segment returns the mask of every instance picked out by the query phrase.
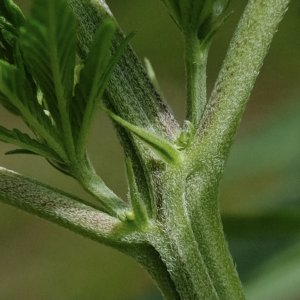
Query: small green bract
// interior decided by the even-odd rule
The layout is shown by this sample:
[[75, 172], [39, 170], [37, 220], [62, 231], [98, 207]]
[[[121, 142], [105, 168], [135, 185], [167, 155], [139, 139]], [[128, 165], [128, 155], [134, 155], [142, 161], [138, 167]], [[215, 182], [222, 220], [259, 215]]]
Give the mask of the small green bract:
[[170, 14], [175, 22], [178, 26], [186, 35], [193, 34], [197, 35], [199, 39], [204, 43], [208, 43], [211, 39], [221, 24], [223, 23], [226, 16], [224, 13], [228, 5], [230, 0], [162, 0], [170, 12]]

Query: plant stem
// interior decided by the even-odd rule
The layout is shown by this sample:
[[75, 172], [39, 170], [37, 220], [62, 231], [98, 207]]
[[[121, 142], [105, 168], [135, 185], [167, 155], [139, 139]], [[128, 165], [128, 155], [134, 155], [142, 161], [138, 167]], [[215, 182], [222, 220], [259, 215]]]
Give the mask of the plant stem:
[[205, 108], [207, 100], [206, 89], [207, 91], [206, 82], [206, 70], [208, 54], [208, 50], [207, 47], [203, 47], [198, 38], [197, 35], [190, 34], [185, 37], [185, 58], [187, 86], [187, 119], [191, 121], [195, 128], [198, 128], [198, 126]]
[[[203, 186], [203, 181], [202, 177], [197, 177], [192, 184], [186, 180], [186, 174], [184, 170], [179, 167], [174, 167], [167, 170], [162, 177], [160, 194], [163, 196], [162, 203], [160, 220], [162, 229], [160, 235], [156, 233], [156, 238], [153, 238], [154, 246], [160, 254], [169, 271], [182, 300], [197, 299], [209, 299], [240, 300], [245, 299], [244, 292], [225, 240], [219, 214], [216, 198], [209, 194]], [[195, 206], [193, 197], [197, 199], [198, 206]], [[213, 192], [217, 189], [214, 187]]]
[[97, 210], [78, 199], [31, 179], [28, 179], [14, 172], [0, 167], [0, 201], [19, 208], [64, 226], [85, 236], [93, 236], [106, 244], [112, 242], [109, 238], [111, 233], [121, 222], [117, 219]]
[[168, 272], [157, 251], [151, 246], [145, 242], [146, 238], [145, 233], [132, 231], [127, 224], [98, 210], [79, 199], [58, 190], [50, 187], [32, 179], [29, 179], [12, 171], [0, 167], [0, 201], [12, 206], [23, 210], [64, 227], [85, 237], [89, 238], [105, 245], [110, 246], [136, 259], [149, 273], [156, 282], [166, 299], [170, 300], [179, 299], [178, 295]]
[[213, 215], [208, 215], [204, 219], [204, 213], [201, 214], [201, 221], [196, 225], [203, 225], [205, 228], [201, 241], [200, 250], [206, 263], [208, 270], [218, 294], [219, 299], [226, 300], [233, 300], [231, 299], [241, 300], [245, 299], [244, 290], [235, 266], [225, 238], [220, 216], [218, 212]]
[[74, 168], [73, 173], [76, 178], [87, 192], [88, 192], [100, 201], [101, 207], [103, 210], [112, 216], [116, 217], [123, 221], [126, 220], [126, 216], [130, 209], [128, 205], [121, 199], [110, 189], [107, 186], [101, 178], [97, 174], [93, 167], [89, 162], [87, 158], [86, 160], [82, 161], [78, 161]]
[[[193, 37], [188, 37], [186, 43], [186, 60], [188, 88], [188, 117], [198, 130], [193, 143], [185, 150], [183, 162], [173, 167], [166, 164], [157, 166], [157, 161], [147, 155], [143, 147], [137, 148], [133, 138], [129, 139], [127, 133], [121, 136], [125, 144], [131, 143], [132, 148], [139, 151], [134, 162], [143, 172], [143, 181], [154, 196], [157, 214], [157, 219], [144, 232], [140, 231], [122, 216], [128, 206], [107, 188], [103, 182], [88, 165], [76, 166], [75, 174], [86, 189], [101, 200], [107, 211], [125, 221], [122, 222], [72, 198], [57, 192], [50, 188], [0, 168], [0, 200], [45, 218], [119, 250], [132, 256], [148, 270], [161, 288], [167, 299], [197, 300], [204, 299], [240, 300], [245, 298], [224, 237], [217, 201], [217, 191], [230, 146], [251, 91], [273, 36], [287, 8], [289, 0], [250, 0], [236, 32], [208, 105], [206, 105], [206, 68], [207, 54]], [[153, 88], [133, 52], [129, 48], [115, 71], [108, 88], [109, 100], [115, 111], [132, 124], [154, 129], [157, 134], [167, 137], [169, 141], [174, 140], [178, 132], [178, 125], [174, 118]], [[98, 2], [94, 0], [69, 0], [79, 19], [81, 31], [79, 35], [81, 49], [84, 54], [98, 24], [108, 12], [104, 1]]]
[[[157, 134], [167, 137], [175, 140], [179, 131], [179, 126], [168, 106], [158, 94], [147, 76], [144, 68], [135, 54], [132, 49], [128, 47], [119, 61], [112, 75], [107, 88], [107, 95], [114, 111], [124, 119], [135, 125], [142, 126], [146, 128], [154, 128]], [[103, 20], [108, 17], [114, 19], [105, 1], [87, 0], [68, 0], [74, 11], [79, 23], [79, 34], [78, 32], [80, 54], [83, 58], [88, 53], [90, 44], [93, 38], [94, 33]], [[114, 43], [119, 44], [124, 38], [120, 31]]]
[[242, 288], [228, 250], [221, 225], [217, 199], [217, 192], [232, 141], [248, 99], [273, 37], [283, 16], [287, 9], [290, 0], [250, 0], [241, 19], [231, 44], [210, 100], [204, 114], [194, 142], [186, 154], [189, 176], [189, 181], [187, 193], [187, 203], [194, 232], [202, 255], [205, 260], [212, 279], [220, 299], [244, 299]]
[[197, 139], [189, 156], [195, 169], [198, 167], [206, 153], [208, 157], [222, 157], [222, 159], [226, 159], [235, 134], [256, 79], [259, 74], [261, 68], [265, 57], [269, 49], [272, 40], [278, 28], [278, 26], [288, 8], [289, 0], [250, 0], [247, 5], [233, 38], [228, 51], [221, 70], [201, 122], [201, 126], [198, 129]]
[[189, 178], [187, 182], [186, 193], [186, 200], [188, 209], [192, 222], [192, 226], [196, 241], [198, 242], [199, 248], [220, 299], [228, 300], [235, 299], [245, 299], [243, 288], [235, 267], [225, 239], [218, 205], [217, 193], [218, 185], [212, 183], [216, 181], [210, 178], [206, 183], [205, 179], [207, 171], [193, 176], [193, 178]]
[[208, 269], [204, 258], [199, 250], [199, 246], [195, 238], [188, 212], [185, 195], [185, 187], [186, 181], [182, 166], [177, 166], [173, 167], [169, 167], [158, 176], [157, 181], [160, 179], [156, 189], [158, 193], [157, 197], [161, 197], [161, 202], [159, 211], [157, 230], [152, 230], [152, 238], [150, 242], [158, 251], [169, 272], [171, 277], [182, 300], [211, 299], [218, 299], [218, 295]]

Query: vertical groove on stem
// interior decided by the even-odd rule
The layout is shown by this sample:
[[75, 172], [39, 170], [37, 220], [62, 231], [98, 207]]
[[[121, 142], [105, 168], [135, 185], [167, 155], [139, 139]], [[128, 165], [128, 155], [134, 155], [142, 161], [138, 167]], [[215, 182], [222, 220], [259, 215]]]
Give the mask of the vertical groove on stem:
[[238, 300], [245, 299], [243, 288], [227, 245], [222, 226], [217, 199], [218, 180], [203, 174], [200, 171], [199, 174], [195, 174], [187, 180], [186, 189], [186, 201], [192, 222], [192, 226], [199, 248], [207, 267], [209, 274], [213, 281], [219, 297], [221, 299], [227, 300], [238, 299]]

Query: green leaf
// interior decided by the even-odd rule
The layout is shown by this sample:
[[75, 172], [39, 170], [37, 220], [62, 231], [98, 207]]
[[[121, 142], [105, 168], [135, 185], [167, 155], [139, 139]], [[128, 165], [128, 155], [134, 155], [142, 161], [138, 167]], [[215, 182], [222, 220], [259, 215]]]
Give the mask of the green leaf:
[[79, 145], [84, 144], [84, 139], [90, 126], [91, 120], [95, 110], [97, 102], [100, 100], [104, 90], [106, 82], [105, 73], [110, 61], [110, 52], [112, 41], [116, 28], [112, 21], [106, 21], [99, 29], [96, 33], [89, 52], [88, 56], [80, 73], [79, 82], [75, 89], [75, 96], [71, 105], [71, 110], [74, 121], [74, 127], [76, 125], [75, 138], [79, 139]]
[[67, 176], [71, 176], [72, 178], [72, 175], [70, 171], [69, 166], [64, 163], [61, 162], [48, 159], [48, 163], [58, 171], [62, 173]]
[[65, 157], [65, 153], [59, 144], [59, 134], [52, 125], [51, 120], [45, 113], [42, 106], [38, 102], [34, 93], [29, 83], [25, 78], [25, 74], [16, 67], [4, 61], [0, 61], [0, 102], [10, 111], [19, 114], [34, 133], [47, 144], [51, 146], [56, 153], [59, 153], [60, 157]]
[[176, 141], [176, 145], [177, 149], [182, 150], [183, 150], [188, 147], [191, 143], [193, 139], [195, 132], [195, 128], [193, 124], [189, 121], [187, 119], [184, 123], [182, 131], [180, 135]]
[[1, 0], [0, 5], [0, 15], [6, 18], [8, 22], [9, 22], [16, 27], [22, 26], [24, 23], [25, 19], [23, 14], [20, 8], [11, 0]]
[[17, 44], [18, 34], [19, 27], [23, 25], [25, 21], [25, 19], [21, 11], [17, 5], [13, 1], [9, 0], [2, 0], [0, 4], [0, 58], [5, 60], [11, 63], [16, 63], [19, 59], [19, 53]]
[[182, 29], [181, 22], [181, 12], [180, 8], [179, 3], [178, 1], [166, 0], [162, 0], [162, 1], [169, 10], [170, 15], [171, 17], [179, 28]]
[[16, 28], [3, 17], [0, 16], [0, 58], [6, 61], [19, 66], [23, 68], [22, 63], [23, 65], [23, 59], [20, 53], [20, 51], [18, 43], [18, 34], [19, 36], [18, 28]]
[[147, 74], [151, 82], [157, 91], [161, 94], [162, 94], [162, 91], [160, 85], [156, 76], [155, 70], [154, 69], [152, 65], [150, 60], [148, 58], [144, 58], [144, 61]]
[[131, 206], [133, 210], [133, 221], [135, 221], [138, 226], [142, 226], [146, 223], [147, 223], [148, 219], [146, 207], [141, 198], [141, 194], [139, 193], [137, 184], [133, 168], [132, 162], [130, 158], [127, 158], [126, 161], [127, 176], [129, 185], [129, 190], [130, 200]]
[[21, 108], [27, 97], [23, 88], [23, 81], [20, 75], [20, 73], [16, 67], [0, 59], [0, 100], [3, 105], [10, 111], [14, 113], [19, 113]]
[[131, 36], [128, 37], [120, 44], [115, 53], [111, 54], [112, 41], [116, 32], [116, 26], [112, 20], [106, 19], [96, 33], [83, 68], [80, 73], [80, 78], [75, 90], [75, 96], [71, 105], [71, 109], [75, 131], [75, 137], [77, 140], [80, 154], [84, 155], [86, 139], [97, 104], [100, 101], [106, 86], [114, 67], [118, 61], [128, 43]]
[[[42, 144], [36, 140], [31, 138], [30, 136], [16, 129], [10, 130], [7, 129], [1, 126], [0, 127], [0, 139], [1, 141], [6, 143], [13, 144], [22, 148], [29, 152], [37, 154], [49, 159], [59, 160], [58, 156], [49, 148], [46, 145]], [[13, 152], [9, 152], [9, 154], [16, 153], [22, 153], [18, 150]]]
[[13, 105], [11, 104], [5, 95], [3, 95], [0, 91], [0, 104], [4, 107], [10, 112], [16, 115], [19, 115], [20, 113], [18, 109]]
[[180, 29], [184, 32], [185, 35], [197, 35], [199, 39], [202, 43], [207, 44], [211, 39], [217, 30], [222, 24], [226, 15], [224, 17], [224, 12], [228, 6], [230, 0], [162, 0], [165, 5], [169, 10], [171, 16]]
[[40, 121], [41, 124], [46, 125], [48, 128], [52, 127], [49, 119], [45, 114], [41, 105], [37, 101], [35, 93], [32, 88], [29, 81], [25, 78], [25, 74], [15, 66], [8, 63], [4, 61], [0, 60], [0, 103], [11, 112], [15, 114], [21, 115], [26, 123], [31, 123], [33, 118]]
[[36, 155], [38, 154], [34, 152], [26, 149], [15, 149], [13, 150], [12, 150], [5, 152], [5, 155], [10, 155], [21, 154], [25, 154]]
[[44, 95], [51, 115], [57, 124], [68, 122], [68, 106], [73, 92], [74, 74], [76, 47], [76, 25], [75, 18], [66, 0], [53, 0], [49, 1], [39, 0], [34, 0], [31, 15], [25, 27], [21, 28], [20, 39], [21, 49], [33, 75]]
[[9, 43], [9, 39], [7, 39], [5, 35], [7, 33], [5, 32], [10, 32], [12, 34], [16, 34], [17, 32], [17, 31], [12, 24], [7, 21], [4, 17], [0, 16], [0, 25], [1, 33], [3, 38], [1, 38], [1, 41], [3, 44], [4, 40]]
[[105, 112], [118, 124], [126, 129], [132, 133], [145, 143], [163, 160], [167, 163], [173, 164], [177, 164], [181, 162], [181, 153], [177, 150], [175, 146], [165, 139], [143, 128], [134, 125], [128, 122], [115, 114], [106, 108], [102, 107]]

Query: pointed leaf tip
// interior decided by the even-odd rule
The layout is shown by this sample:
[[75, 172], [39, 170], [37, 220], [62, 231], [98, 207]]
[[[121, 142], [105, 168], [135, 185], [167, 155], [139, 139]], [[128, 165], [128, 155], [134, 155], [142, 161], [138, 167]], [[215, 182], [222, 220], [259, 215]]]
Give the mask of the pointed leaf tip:
[[77, 37], [76, 39], [76, 19], [66, 0], [53, 0], [49, 1], [39, 0], [33, 2], [31, 14], [25, 25], [20, 31], [20, 46], [26, 62], [30, 70], [41, 89], [45, 97], [51, 115], [58, 125], [65, 120], [62, 115], [67, 108], [73, 92], [75, 61]]
[[59, 156], [54, 152], [46, 145], [41, 143], [37, 140], [32, 138], [27, 134], [16, 129], [10, 130], [4, 127], [0, 126], [0, 141], [11, 144], [12, 144], [22, 148], [20, 149], [9, 151], [5, 154], [34, 154], [42, 156], [49, 159], [53, 159], [58, 160]]
[[113, 52], [113, 40], [115, 36], [117, 28], [113, 20], [107, 18], [104, 21], [95, 34], [94, 39], [91, 45], [87, 58], [79, 76], [79, 82], [76, 86], [75, 91], [75, 96], [71, 104], [71, 112], [73, 125], [75, 129], [74, 137], [79, 146], [79, 154], [83, 156], [85, 147], [87, 135], [89, 131], [95, 110], [101, 99], [115, 66], [118, 62], [128, 44], [129, 41], [132, 37], [132, 35], [127, 36], [116, 48]]
[[175, 146], [165, 139], [145, 129], [132, 124], [118, 116], [111, 111], [106, 108], [102, 107], [103, 110], [118, 124], [132, 133], [136, 136], [146, 144], [164, 161], [169, 164], [179, 164], [181, 161], [181, 153], [177, 150]]

